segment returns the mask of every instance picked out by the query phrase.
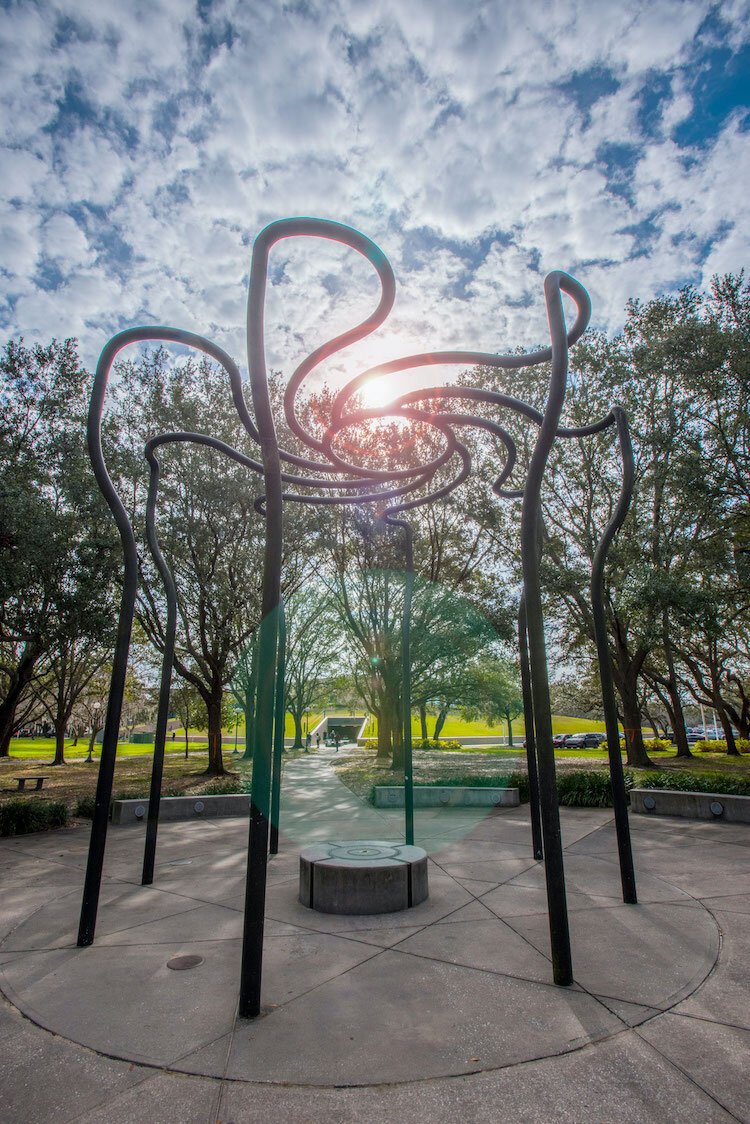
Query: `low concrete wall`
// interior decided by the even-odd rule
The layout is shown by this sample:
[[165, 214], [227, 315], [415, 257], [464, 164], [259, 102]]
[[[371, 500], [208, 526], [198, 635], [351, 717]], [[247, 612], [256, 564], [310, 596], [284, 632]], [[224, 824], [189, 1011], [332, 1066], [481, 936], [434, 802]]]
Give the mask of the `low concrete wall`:
[[[159, 816], [159, 821], [208, 818], [249, 815], [250, 798], [248, 794], [225, 794], [221, 795], [204, 795], [176, 797], [161, 797]], [[130, 800], [114, 801], [112, 811], [112, 822], [121, 825], [146, 821], [148, 814], [148, 800]]]
[[750, 823], [750, 797], [744, 796], [657, 789], [634, 789], [630, 791], [631, 811], [641, 814], [667, 815], [708, 820], [723, 820], [729, 822]]
[[[503, 806], [514, 807], [519, 805], [519, 790], [515, 788], [455, 786], [414, 786], [414, 807], [486, 807]], [[376, 786], [375, 791], [375, 807], [404, 807], [404, 786]]]

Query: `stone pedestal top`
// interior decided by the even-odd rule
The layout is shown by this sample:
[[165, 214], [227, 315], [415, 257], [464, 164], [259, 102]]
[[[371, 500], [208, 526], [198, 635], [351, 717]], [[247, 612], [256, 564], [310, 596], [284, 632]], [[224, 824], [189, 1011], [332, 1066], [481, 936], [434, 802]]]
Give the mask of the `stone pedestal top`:
[[328, 913], [360, 915], [378, 914], [407, 909], [425, 900], [428, 896], [427, 853], [421, 848], [377, 840], [358, 840], [317, 844], [304, 848], [300, 854], [300, 902], [309, 908]]

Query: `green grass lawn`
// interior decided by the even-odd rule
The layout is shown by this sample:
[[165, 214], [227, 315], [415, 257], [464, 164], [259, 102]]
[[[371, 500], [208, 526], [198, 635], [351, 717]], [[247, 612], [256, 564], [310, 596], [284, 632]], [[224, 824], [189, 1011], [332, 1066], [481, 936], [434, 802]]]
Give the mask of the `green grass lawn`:
[[[53, 738], [12, 738], [10, 745], [10, 754], [12, 758], [35, 760], [52, 760], [55, 750], [55, 742]], [[118, 756], [140, 757], [153, 754], [153, 744], [133, 744], [121, 741], [118, 745]], [[66, 759], [81, 761], [88, 756], [88, 739], [80, 739], [75, 747], [70, 739], [66, 739], [64, 749]], [[101, 747], [98, 743], [94, 748], [93, 756], [95, 761], [99, 759]], [[179, 743], [175, 742], [175, 752], [179, 750]], [[199, 745], [191, 744], [191, 749], [198, 749]], [[169, 743], [166, 751], [171, 752]], [[203, 747], [207, 749], [207, 744]]]
[[[507, 727], [505, 723], [489, 726], [486, 720], [467, 721], [457, 714], [450, 713], [447, 718], [440, 735], [443, 738], [472, 737], [497, 737], [498, 741], [507, 737]], [[605, 732], [605, 724], [600, 721], [562, 716], [553, 716], [553, 734], [565, 734], [581, 732]], [[512, 722], [514, 740], [522, 741], [525, 735], [525, 722], [520, 717]], [[418, 719], [412, 719], [412, 734], [415, 739], [421, 739], [421, 726]], [[368, 737], [375, 736], [377, 731], [377, 722], [371, 718], [364, 735]], [[432, 737], [435, 724], [435, 716], [427, 716], [428, 737]]]

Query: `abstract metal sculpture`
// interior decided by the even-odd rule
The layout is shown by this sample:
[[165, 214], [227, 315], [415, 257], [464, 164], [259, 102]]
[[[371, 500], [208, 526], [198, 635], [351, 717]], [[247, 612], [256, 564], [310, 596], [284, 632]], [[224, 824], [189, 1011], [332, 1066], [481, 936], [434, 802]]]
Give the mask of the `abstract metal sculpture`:
[[[385, 321], [394, 301], [395, 283], [391, 267], [378, 247], [361, 233], [325, 220], [298, 218], [272, 223], [259, 234], [253, 249], [248, 302], [247, 335], [252, 412], [247, 407], [239, 368], [227, 354], [203, 337], [167, 327], [139, 328], [119, 333], [104, 348], [97, 367], [88, 421], [88, 444], [96, 478], [118, 525], [126, 567], [79, 930], [78, 945], [90, 945], [94, 938], [116, 748], [137, 585], [137, 543], [126, 512], [107, 473], [101, 446], [101, 419], [110, 369], [119, 350], [133, 342], [170, 341], [202, 351], [225, 369], [238, 416], [261, 452], [257, 461], [207, 434], [180, 432], [154, 435], [144, 450], [151, 470], [146, 519], [148, 545], [164, 584], [167, 618], [142, 882], [152, 882], [176, 620], [176, 589], [154, 528], [159, 479], [158, 449], [163, 445], [186, 442], [212, 447], [263, 478], [264, 496], [255, 505], [265, 521], [262, 615], [258, 639], [258, 677], [255, 700], [256, 738], [252, 784], [239, 1012], [251, 1018], [260, 1013], [266, 872], [269, 847], [274, 854], [278, 846], [278, 799], [283, 727], [283, 608], [281, 600], [282, 517], [285, 504], [378, 505], [383, 522], [404, 535], [405, 592], [402, 637], [402, 728], [405, 793], [405, 840], [414, 841], [410, 682], [410, 605], [415, 574], [409, 511], [442, 498], [470, 476], [472, 456], [455, 432], [467, 427], [484, 430], [499, 442], [505, 460], [492, 488], [498, 497], [522, 499], [521, 531], [523, 592], [518, 624], [531, 800], [534, 857], [544, 856], [554, 981], [562, 986], [573, 982], [556, 782], [539, 566], [541, 535], [540, 499], [546, 464], [555, 439], [587, 436], [614, 427], [623, 461], [622, 497], [597, 550], [591, 588], [615, 806], [615, 817], [624, 901], [637, 901], [615, 704], [603, 608], [603, 577], [608, 547], [626, 515], [632, 489], [632, 456], [625, 413], [618, 407], [585, 428], [559, 427], [566, 389], [569, 347], [584, 333], [590, 314], [589, 298], [579, 282], [561, 272], [550, 273], [544, 283], [551, 347], [533, 353], [508, 355], [457, 351], [416, 354], [369, 369], [350, 381], [336, 397], [326, 431], [320, 438], [307, 430], [298, 418], [295, 401], [306, 378], [327, 357], [365, 337]], [[318, 347], [294, 372], [284, 394], [284, 412], [290, 430], [312, 456], [279, 448], [268, 389], [263, 318], [269, 253], [278, 240], [298, 236], [330, 239], [356, 250], [373, 265], [382, 287], [377, 308], [361, 324]], [[519, 368], [552, 364], [544, 412], [503, 393], [461, 386], [442, 386], [407, 391], [385, 407], [365, 409], [358, 404], [357, 393], [372, 378], [437, 364]], [[385, 471], [346, 460], [335, 448], [343, 430], [385, 417], [434, 428], [444, 448], [424, 464]], [[516, 448], [510, 432], [492, 418], [454, 411], [460, 402], [476, 403], [526, 418], [539, 428], [522, 489], [504, 489], [516, 463]], [[561, 294], [571, 296], [578, 311], [572, 329], [566, 328]]]

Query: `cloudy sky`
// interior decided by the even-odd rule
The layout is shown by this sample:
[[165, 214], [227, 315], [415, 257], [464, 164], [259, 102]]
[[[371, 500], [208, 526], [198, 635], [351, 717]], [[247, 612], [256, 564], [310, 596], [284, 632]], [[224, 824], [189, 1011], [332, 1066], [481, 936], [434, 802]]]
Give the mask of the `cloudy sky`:
[[[397, 304], [385, 328], [344, 360], [354, 366], [425, 348], [467, 347], [496, 351], [544, 341], [543, 274], [554, 267], [574, 273], [592, 293], [595, 325], [616, 331], [628, 296], [647, 297], [750, 264], [750, 5], [747, 0], [599, 0], [595, 3], [450, 0], [196, 0], [1, 1], [0, 98], [3, 120], [0, 190], [0, 334], [38, 340], [75, 335], [89, 364], [112, 332], [141, 323], [165, 323], [210, 335], [243, 363], [246, 286], [252, 239], [266, 222], [288, 215], [312, 215], [344, 221], [374, 238], [392, 261], [398, 281]], [[350, 251], [286, 242], [274, 250], [268, 306], [270, 362], [288, 371], [310, 349], [370, 311], [377, 293], [369, 268]]]

